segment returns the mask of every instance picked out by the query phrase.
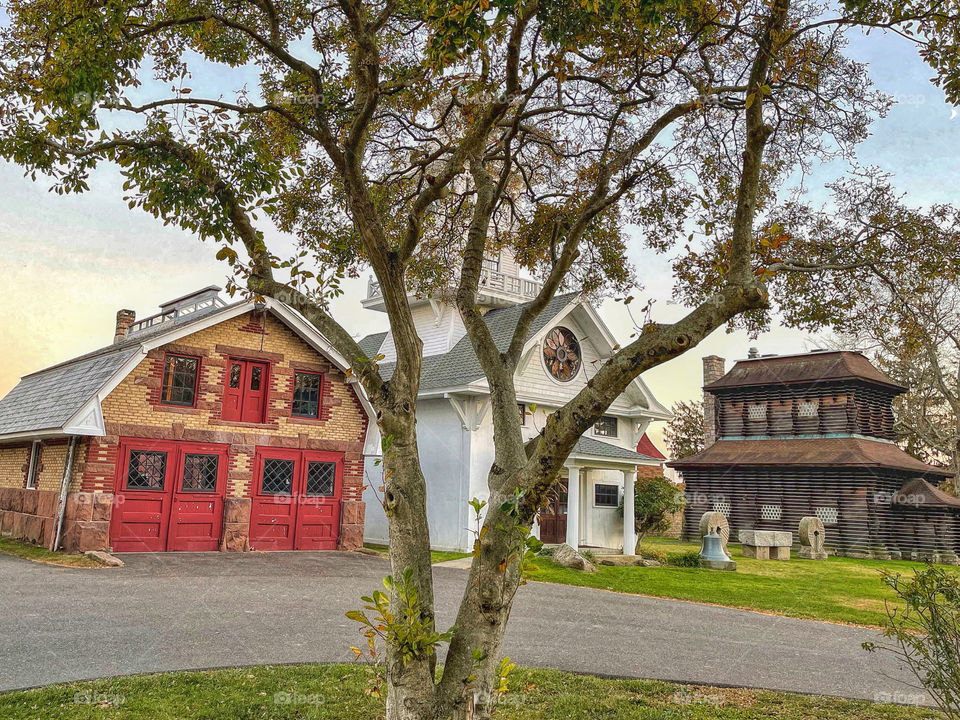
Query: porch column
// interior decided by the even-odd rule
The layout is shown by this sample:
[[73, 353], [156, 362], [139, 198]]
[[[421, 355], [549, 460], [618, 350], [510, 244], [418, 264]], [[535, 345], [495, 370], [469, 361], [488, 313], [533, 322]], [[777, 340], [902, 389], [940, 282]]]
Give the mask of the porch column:
[[623, 471], [624, 501], [623, 536], [623, 555], [631, 555], [635, 554], [636, 539], [635, 526], [635, 484], [637, 472], [635, 468]]
[[580, 472], [579, 468], [572, 466], [568, 466], [567, 509], [566, 543], [576, 550], [579, 548], [579, 521], [580, 511], [579, 506], [580, 484]]

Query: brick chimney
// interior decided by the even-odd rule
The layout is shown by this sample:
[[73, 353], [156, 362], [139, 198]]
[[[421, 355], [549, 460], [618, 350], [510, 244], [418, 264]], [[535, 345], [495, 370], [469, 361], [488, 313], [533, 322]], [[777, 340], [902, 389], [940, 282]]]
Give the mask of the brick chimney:
[[[717, 441], [717, 415], [716, 400], [712, 393], [704, 391], [703, 396], [704, 426], [704, 448], [709, 447]], [[705, 386], [721, 378], [725, 373], [725, 359], [715, 355], [711, 355], [702, 358], [703, 368], [703, 382]]]
[[119, 343], [126, 339], [130, 326], [136, 321], [136, 315], [135, 311], [127, 309], [120, 309], [116, 315], [116, 321], [114, 343]]

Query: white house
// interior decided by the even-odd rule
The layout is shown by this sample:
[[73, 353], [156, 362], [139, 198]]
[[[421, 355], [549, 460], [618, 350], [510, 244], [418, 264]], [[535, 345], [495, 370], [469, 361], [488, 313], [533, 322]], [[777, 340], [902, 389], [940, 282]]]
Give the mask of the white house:
[[[421, 461], [426, 478], [431, 541], [433, 548], [468, 551], [473, 545], [471, 498], [487, 498], [487, 474], [494, 458], [492, 417], [488, 385], [455, 305], [439, 299], [410, 297], [424, 356], [418, 410], [418, 432]], [[631, 495], [639, 467], [660, 465], [663, 459], [635, 451], [650, 422], [670, 419], [670, 411], [659, 402], [640, 377], [609, 407], [609, 413], [578, 441], [559, 480], [558, 493], [549, 511], [543, 513], [538, 531], [543, 542], [633, 551], [633, 523], [625, 527], [617, 508], [626, 488]], [[533, 324], [517, 373], [517, 398], [525, 417], [524, 434], [532, 438], [543, 426], [546, 415], [572, 398], [612, 353], [616, 342], [594, 307], [576, 292], [556, 297]], [[485, 262], [479, 302], [496, 343], [506, 349], [524, 303], [532, 299], [540, 289], [537, 283], [521, 277], [511, 255], [505, 250], [499, 258]], [[387, 523], [378, 494], [383, 470], [369, 457], [366, 464], [366, 507], [365, 540], [374, 543], [388, 543]], [[362, 338], [361, 345], [370, 358], [382, 354], [381, 371], [389, 377], [397, 354], [389, 331]], [[363, 307], [377, 311], [385, 310], [378, 285], [371, 280]]]

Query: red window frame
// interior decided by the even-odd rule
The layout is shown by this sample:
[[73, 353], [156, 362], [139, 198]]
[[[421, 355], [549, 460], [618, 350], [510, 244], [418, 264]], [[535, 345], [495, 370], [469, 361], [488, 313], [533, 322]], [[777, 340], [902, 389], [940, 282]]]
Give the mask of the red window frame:
[[[323, 400], [323, 393], [325, 381], [324, 373], [318, 371], [294, 369], [294, 389], [291, 401], [291, 416], [300, 419], [315, 420], [319, 420], [322, 408]], [[294, 404], [296, 392], [296, 375], [306, 375], [315, 376], [319, 379], [317, 403], [316, 415], [307, 415], [295, 413]]]
[[[201, 372], [202, 359], [198, 356], [181, 353], [167, 352], [164, 356], [163, 365], [161, 371], [160, 398], [160, 404], [173, 407], [196, 408], [197, 406], [199, 391], [199, 383]], [[194, 377], [193, 400], [191, 404], [179, 402], [172, 402], [165, 400], [165, 392], [168, 364], [171, 358], [189, 359], [196, 361], [196, 372]]]

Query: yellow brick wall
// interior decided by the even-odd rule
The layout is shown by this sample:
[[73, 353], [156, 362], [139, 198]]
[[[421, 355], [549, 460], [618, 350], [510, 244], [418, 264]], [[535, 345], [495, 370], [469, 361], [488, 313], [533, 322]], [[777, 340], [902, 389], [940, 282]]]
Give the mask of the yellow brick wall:
[[54, 445], [42, 444], [39, 470], [37, 478], [37, 489], [59, 491], [63, 475], [68, 448], [66, 442]]
[[22, 447], [9, 446], [0, 448], [0, 487], [13, 487], [22, 488], [25, 484], [24, 466], [28, 463], [30, 451], [29, 447]]
[[[91, 439], [78, 453], [78, 464], [71, 490], [113, 491], [118, 437], [129, 436], [231, 444], [231, 464], [228, 495], [240, 496], [248, 494], [255, 446], [284, 444], [294, 447], [310, 447], [321, 441], [345, 452], [344, 493], [359, 501], [362, 481], [361, 448], [367, 420], [342, 372], [336, 368], [268, 312], [261, 333], [256, 331], [264, 317], [261, 313], [249, 313], [182, 338], [169, 345], [151, 352], [101, 403], [108, 437]], [[275, 362], [271, 365], [267, 423], [253, 425], [221, 421], [219, 411], [228, 360], [235, 349], [243, 349], [255, 360], [258, 353], [269, 354]], [[201, 356], [197, 408], [166, 407], [157, 402], [164, 358], [168, 351]], [[327, 421], [306, 421], [290, 417], [294, 368], [297, 364], [323, 367]], [[348, 484], [356, 489], [346, 493]]]

